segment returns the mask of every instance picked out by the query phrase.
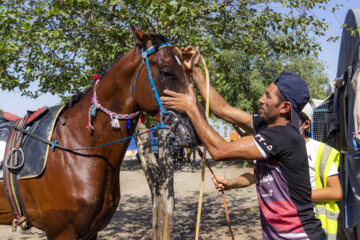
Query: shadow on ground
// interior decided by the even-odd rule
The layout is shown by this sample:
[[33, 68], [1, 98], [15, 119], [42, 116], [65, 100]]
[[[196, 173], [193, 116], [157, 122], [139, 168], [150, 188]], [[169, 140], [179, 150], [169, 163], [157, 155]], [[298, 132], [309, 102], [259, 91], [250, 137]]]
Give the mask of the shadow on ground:
[[[152, 239], [152, 226], [151, 195], [144, 174], [142, 170], [132, 170], [122, 169], [120, 174], [121, 192], [121, 196], [119, 206], [108, 226], [99, 233], [98, 239], [105, 240], [135, 240]], [[171, 237], [172, 240], [194, 239], [196, 227], [201, 172], [200, 165], [188, 167], [183, 165], [175, 174], [175, 207], [173, 221], [173, 229]], [[258, 204], [254, 185], [247, 188], [234, 190], [226, 192], [226, 198], [233, 232], [236, 240], [251, 240], [262, 239]], [[226, 221], [222, 198], [220, 193], [215, 190], [211, 182], [210, 172], [206, 171], [205, 178], [201, 222], [199, 239], [224, 240], [231, 239]], [[46, 238], [43, 232], [34, 228], [29, 231], [23, 232], [19, 229], [16, 234], [11, 232], [11, 226], [0, 226], [0, 239], [11, 240], [45, 240]], [[223, 168], [219, 165], [213, 168], [216, 174], [228, 177], [234, 177], [239, 175], [248, 170], [248, 169], [226, 166]], [[134, 168], [139, 164], [129, 163]]]
[[[139, 197], [133, 197], [128, 195], [124, 195], [121, 200], [120, 207], [113, 217], [111, 223], [99, 235], [99, 239], [151, 239], [152, 227], [151, 198], [147, 196]], [[238, 192], [235, 196], [228, 196], [227, 199], [230, 215], [231, 225], [236, 239], [243, 239], [250, 240], [261, 239], [261, 231], [259, 221], [259, 208], [253, 206], [254, 199], [250, 198], [245, 194]], [[207, 196], [203, 199], [202, 215], [200, 235], [200, 239], [231, 239], [226, 220], [221, 195], [212, 194]], [[171, 239], [177, 240], [190, 239], [195, 239], [197, 212], [198, 205], [197, 201], [198, 195], [194, 193], [194, 196], [175, 200], [175, 208], [173, 229]], [[248, 207], [234, 207], [237, 205], [252, 205]], [[240, 195], [244, 195], [244, 197], [237, 197]]]

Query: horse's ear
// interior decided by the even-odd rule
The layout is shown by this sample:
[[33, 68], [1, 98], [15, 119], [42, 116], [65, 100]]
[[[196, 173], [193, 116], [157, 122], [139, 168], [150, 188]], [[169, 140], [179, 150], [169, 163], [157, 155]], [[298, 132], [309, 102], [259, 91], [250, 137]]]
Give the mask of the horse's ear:
[[144, 33], [139, 29], [132, 24], [130, 24], [130, 28], [134, 35], [136, 39], [137, 44], [139, 44], [143, 46], [145, 46], [148, 39], [146, 34]]

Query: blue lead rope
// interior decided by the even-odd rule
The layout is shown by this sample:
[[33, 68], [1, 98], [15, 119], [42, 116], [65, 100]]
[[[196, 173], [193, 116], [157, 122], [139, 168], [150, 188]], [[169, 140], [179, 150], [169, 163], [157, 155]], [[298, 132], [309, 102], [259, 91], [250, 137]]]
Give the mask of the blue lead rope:
[[118, 140], [101, 145], [92, 147], [74, 148], [66, 148], [61, 146], [57, 144], [57, 140], [56, 140], [52, 143], [51, 144], [51, 148], [59, 148], [73, 151], [78, 150], [87, 150], [94, 149], [107, 146], [113, 144], [127, 140], [140, 135], [154, 131], [156, 129], [163, 129], [161, 128], [165, 127], [165, 123], [160, 123], [162, 124], [159, 124], [154, 127], [150, 128], [145, 131], [135, 134], [131, 136], [126, 137]]
[[55, 146], [58, 141], [56, 140], [51, 144], [51, 147], [53, 150]]

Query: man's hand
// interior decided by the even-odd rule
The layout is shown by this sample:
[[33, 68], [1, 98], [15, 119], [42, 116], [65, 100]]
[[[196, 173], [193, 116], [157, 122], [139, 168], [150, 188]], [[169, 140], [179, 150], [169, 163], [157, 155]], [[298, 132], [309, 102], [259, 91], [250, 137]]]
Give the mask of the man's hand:
[[191, 83], [188, 88], [189, 92], [190, 93], [186, 94], [179, 93], [172, 91], [168, 90], [164, 90], [164, 94], [169, 96], [170, 97], [164, 96], [160, 97], [161, 100], [164, 106], [171, 109], [175, 110], [179, 112], [184, 112], [188, 114], [192, 111], [197, 111], [196, 101], [197, 99], [193, 89], [193, 85]]
[[[193, 69], [194, 68], [199, 66], [200, 58], [200, 47], [198, 46], [197, 45], [195, 49], [193, 48], [195, 47], [189, 46], [185, 47], [181, 47], [179, 53], [181, 54], [179, 54], [183, 64], [184, 70], [188, 72], [191, 72]], [[189, 52], [195, 52], [195, 54], [194, 54]]]
[[218, 177], [214, 178], [214, 177], [212, 178], [215, 188], [219, 191], [227, 190], [231, 189], [229, 187], [230, 182], [229, 184], [229, 179], [226, 179], [222, 177]]
[[218, 191], [227, 190], [238, 188], [242, 188], [247, 187], [255, 183], [254, 171], [252, 168], [250, 171], [243, 174], [235, 178], [228, 179], [221, 177], [212, 178], [215, 187]]

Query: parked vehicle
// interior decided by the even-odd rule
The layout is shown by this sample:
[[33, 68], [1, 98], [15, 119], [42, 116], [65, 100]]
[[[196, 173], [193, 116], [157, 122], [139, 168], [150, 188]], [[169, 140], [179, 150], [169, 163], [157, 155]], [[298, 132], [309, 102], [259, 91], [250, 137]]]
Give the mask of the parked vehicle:
[[183, 159], [185, 154], [184, 147], [180, 146], [177, 136], [176, 137], [175, 135], [170, 137], [170, 153], [175, 162], [181, 162]]

